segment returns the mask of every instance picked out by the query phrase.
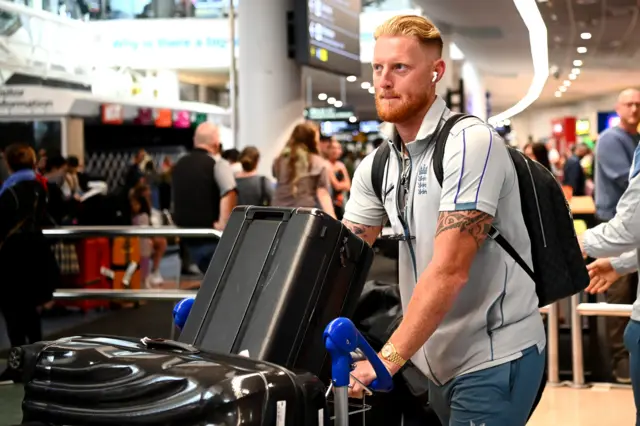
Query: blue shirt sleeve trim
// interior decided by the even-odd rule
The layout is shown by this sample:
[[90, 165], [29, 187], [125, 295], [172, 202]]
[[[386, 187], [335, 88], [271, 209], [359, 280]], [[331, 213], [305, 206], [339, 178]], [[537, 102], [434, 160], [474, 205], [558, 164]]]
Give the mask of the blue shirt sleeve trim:
[[490, 128], [489, 130], [488, 128], [490, 138], [489, 145], [482, 173], [479, 181], [475, 199], [476, 204], [478, 202], [479, 194], [485, 173], [487, 168], [489, 157], [491, 152], [493, 137], [493, 133]]

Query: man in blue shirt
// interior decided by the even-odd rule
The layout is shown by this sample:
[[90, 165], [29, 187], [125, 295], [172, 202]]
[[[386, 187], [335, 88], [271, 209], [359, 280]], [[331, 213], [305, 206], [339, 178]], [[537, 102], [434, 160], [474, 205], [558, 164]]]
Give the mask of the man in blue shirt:
[[567, 159], [564, 168], [563, 178], [565, 186], [569, 186], [572, 188], [574, 196], [585, 196], [586, 175], [580, 161], [588, 154], [589, 150], [586, 144], [580, 143], [575, 146], [571, 157]]
[[[606, 222], [612, 219], [616, 214], [616, 207], [622, 195], [628, 187], [630, 169], [633, 161], [634, 151], [640, 139], [637, 129], [640, 122], [640, 91], [633, 89], [627, 89], [620, 94], [616, 106], [616, 111], [620, 118], [619, 125], [605, 130], [600, 136], [596, 145], [595, 168], [595, 198], [597, 219], [601, 222]], [[629, 383], [629, 361], [627, 352], [624, 347], [623, 334], [627, 322], [625, 318], [608, 317], [607, 322], [608, 333], [612, 351], [613, 373], [616, 380], [622, 383]], [[632, 303], [635, 297], [637, 282], [637, 274], [624, 276], [607, 292], [606, 297], [608, 303], [620, 303], [625, 304]]]

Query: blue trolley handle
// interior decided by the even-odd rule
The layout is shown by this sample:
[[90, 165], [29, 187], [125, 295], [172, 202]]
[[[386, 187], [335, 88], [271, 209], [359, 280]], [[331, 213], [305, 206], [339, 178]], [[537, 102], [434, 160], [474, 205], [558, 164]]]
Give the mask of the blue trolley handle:
[[332, 379], [333, 383], [336, 388], [345, 387], [349, 386], [352, 361], [351, 353], [358, 349], [362, 351], [373, 367], [377, 377], [370, 385], [369, 388], [376, 391], [385, 392], [391, 391], [393, 387], [393, 381], [390, 374], [376, 353], [350, 320], [346, 318], [337, 318], [330, 323], [326, 328], [323, 335], [325, 346], [331, 357], [332, 367]]
[[173, 316], [174, 324], [181, 330], [182, 330], [187, 321], [189, 315], [195, 300], [194, 298], [185, 298], [175, 305], [173, 312]]

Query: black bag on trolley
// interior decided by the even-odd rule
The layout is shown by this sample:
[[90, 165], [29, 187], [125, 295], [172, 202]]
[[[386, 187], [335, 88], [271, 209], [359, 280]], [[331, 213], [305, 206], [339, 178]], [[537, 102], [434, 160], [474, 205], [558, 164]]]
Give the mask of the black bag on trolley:
[[318, 209], [264, 207], [252, 206], [234, 209], [216, 250], [179, 340], [207, 351], [238, 354], [246, 350], [250, 357], [269, 361], [288, 368], [308, 371], [327, 381], [330, 371], [330, 361], [324, 347], [323, 330], [336, 317], [350, 317], [355, 309], [373, 259], [373, 249], [339, 222]]
[[295, 374], [281, 366], [240, 356], [206, 353], [186, 345], [171, 341], [100, 336], [82, 336], [35, 344], [12, 349], [9, 364], [12, 373], [21, 375], [26, 388], [23, 403], [23, 423], [40, 423], [50, 426], [132, 426], [151, 425], [174, 426], [234, 425], [259, 426], [324, 426], [329, 424], [324, 385], [318, 378], [308, 373]]

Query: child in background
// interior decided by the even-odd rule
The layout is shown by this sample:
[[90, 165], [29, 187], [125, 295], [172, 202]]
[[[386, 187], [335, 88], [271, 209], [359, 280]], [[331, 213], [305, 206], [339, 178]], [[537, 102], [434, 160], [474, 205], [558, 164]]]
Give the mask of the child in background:
[[[146, 287], [151, 288], [161, 285], [164, 281], [159, 271], [161, 261], [166, 249], [167, 243], [165, 238], [159, 237], [153, 238], [140, 238], [141, 266], [141, 275]], [[132, 213], [132, 224], [135, 226], [152, 226], [151, 192], [149, 186], [145, 184], [138, 184], [131, 192], [130, 198]]]

